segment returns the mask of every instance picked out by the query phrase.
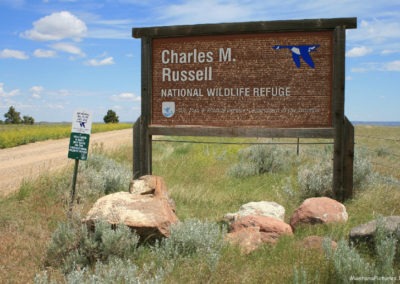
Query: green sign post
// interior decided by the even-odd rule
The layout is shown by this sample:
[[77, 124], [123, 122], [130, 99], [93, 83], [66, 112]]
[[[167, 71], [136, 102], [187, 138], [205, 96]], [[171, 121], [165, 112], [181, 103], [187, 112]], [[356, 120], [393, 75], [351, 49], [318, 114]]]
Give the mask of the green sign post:
[[87, 160], [90, 135], [88, 134], [76, 133], [72, 132], [70, 136], [69, 148], [68, 157], [69, 158], [77, 160]]
[[74, 159], [75, 163], [71, 195], [71, 199], [69, 211], [69, 218], [72, 214], [73, 205], [75, 197], [77, 175], [78, 173], [79, 160], [87, 160], [90, 137], [92, 122], [92, 115], [90, 112], [81, 110], [74, 112], [72, 124], [72, 128], [69, 145], [68, 158]]

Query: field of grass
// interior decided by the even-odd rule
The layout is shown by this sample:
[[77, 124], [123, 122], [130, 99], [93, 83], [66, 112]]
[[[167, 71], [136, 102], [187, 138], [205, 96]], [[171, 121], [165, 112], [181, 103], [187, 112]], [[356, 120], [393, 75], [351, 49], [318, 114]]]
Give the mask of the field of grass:
[[[66, 124], [48, 124], [26, 125], [5, 125], [7, 124], [0, 125], [0, 149], [13, 147], [30, 143], [52, 139], [57, 139], [69, 137], [71, 132], [71, 124], [70, 123]], [[127, 123], [109, 124], [98, 123], [94, 123], [92, 127], [92, 133], [109, 131], [114, 130], [124, 129], [132, 127], [132, 124]]]
[[[349, 217], [347, 224], [314, 226], [299, 228], [293, 237], [282, 238], [276, 246], [266, 245], [248, 255], [241, 254], [238, 248], [231, 246], [224, 246], [219, 253], [219, 261], [213, 266], [207, 265], [208, 256], [199, 253], [171, 260], [159, 259], [150, 245], [143, 246], [130, 261], [130, 267], [134, 265], [149, 277], [158, 275], [159, 269], [163, 269], [162, 283], [294, 283], [297, 271], [307, 279], [306, 283], [339, 283], [332, 264], [323, 253], [304, 249], [299, 243], [305, 236], [312, 235], [327, 236], [336, 241], [346, 239], [351, 228], [382, 215], [400, 215], [400, 165], [395, 156], [399, 155], [400, 127], [389, 127], [356, 126], [356, 152], [361, 152], [359, 158], [370, 165], [372, 171], [370, 179], [356, 189], [354, 198], [345, 202]], [[249, 145], [227, 144], [233, 142], [271, 142], [271, 139], [189, 138], [184, 140], [214, 141], [226, 144], [202, 144], [163, 142], [153, 142], [153, 174], [163, 176], [177, 207], [177, 214], [181, 221], [194, 219], [204, 222], [219, 223], [226, 213], [237, 211], [242, 204], [252, 201], [274, 201], [286, 207], [286, 222], [290, 219], [291, 214], [302, 203], [304, 196], [299, 186], [298, 174], [302, 166], [318, 162], [332, 152], [332, 147], [324, 145], [300, 145], [300, 154], [296, 156], [296, 145], [282, 145], [276, 146], [284, 152], [286, 166], [275, 172], [238, 178], [229, 174], [230, 169], [239, 162], [238, 153]], [[47, 253], [52, 234], [56, 231], [60, 223], [66, 223], [69, 196], [73, 170], [69, 168], [61, 172], [44, 175], [37, 180], [24, 182], [17, 193], [0, 201], [0, 283], [32, 283], [36, 274], [46, 270], [51, 279], [61, 282], [65, 280], [61, 267], [49, 266]], [[74, 208], [75, 215], [83, 217], [98, 197], [104, 194], [105, 179], [110, 177], [117, 188], [128, 188], [129, 178], [125, 176], [132, 168], [132, 145], [127, 145], [114, 152], [106, 152], [96, 149], [90, 154], [87, 162], [81, 162], [77, 190], [79, 202]], [[400, 265], [398, 257], [394, 263], [395, 275], [400, 275]], [[363, 256], [370, 262], [374, 261], [374, 256], [365, 252]], [[169, 140], [181, 139], [174, 137], [163, 137]], [[282, 141], [274, 138], [273, 142]]]

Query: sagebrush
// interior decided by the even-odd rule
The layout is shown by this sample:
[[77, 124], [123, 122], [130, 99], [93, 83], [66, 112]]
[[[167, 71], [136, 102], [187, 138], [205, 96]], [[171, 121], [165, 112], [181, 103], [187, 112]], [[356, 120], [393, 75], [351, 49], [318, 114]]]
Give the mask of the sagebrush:
[[[127, 227], [119, 224], [115, 229], [105, 222], [96, 222], [94, 231], [90, 231], [86, 225], [79, 225], [75, 222], [61, 223], [53, 234], [47, 253], [47, 265], [57, 268], [61, 267], [65, 275], [65, 282], [70, 283], [94, 283], [91, 281], [99, 281], [99, 283], [152, 283], [158, 283], [181, 262], [193, 260], [206, 263], [211, 272], [218, 264], [224, 244], [224, 236], [226, 232], [224, 227], [212, 222], [189, 219], [172, 226], [170, 237], [162, 240], [153, 245], [143, 243], [140, 248], [138, 236]], [[35, 283], [49, 283], [49, 275], [45, 271], [36, 275]], [[148, 261], [142, 264], [134, 263], [140, 254], [145, 254], [148, 250]]]
[[80, 168], [80, 173], [83, 179], [86, 183], [83, 187], [85, 191], [81, 193], [85, 195], [102, 195], [122, 191], [128, 191], [129, 184], [132, 177], [132, 173], [129, 166], [117, 162], [101, 153], [92, 153], [87, 160]]
[[[328, 150], [331, 148], [329, 147], [321, 151], [313, 151], [314, 155], [311, 160], [301, 165], [298, 169], [297, 181], [300, 193], [303, 198], [327, 196], [332, 198], [333, 194], [332, 188], [333, 174], [333, 163], [332, 152]], [[365, 151], [356, 149], [354, 158], [353, 175], [353, 186], [355, 190], [360, 190], [368, 184], [372, 177], [372, 165], [370, 159]]]
[[355, 281], [375, 281], [389, 283], [394, 283], [397, 279], [394, 268], [397, 243], [398, 242], [397, 238], [386, 231], [382, 223], [382, 219], [378, 218], [377, 229], [374, 238], [375, 249], [372, 252], [374, 261], [371, 261], [370, 257], [362, 255], [353, 244], [349, 244], [348, 241], [343, 239], [339, 241], [337, 249], [333, 251], [330, 245], [330, 240], [323, 244], [328, 260], [332, 262], [334, 270], [334, 277], [341, 283], [351, 283]]
[[65, 274], [76, 269], [80, 270], [85, 267], [90, 266], [99, 261], [106, 262], [112, 258], [128, 258], [135, 255], [139, 240], [139, 237], [126, 226], [122, 224], [114, 227], [103, 221], [95, 222], [93, 231], [89, 228], [87, 224], [81, 224], [77, 221], [68, 221], [59, 225], [53, 234], [50, 242], [48, 248], [46, 260], [47, 264], [56, 267], [61, 267]]
[[217, 223], [193, 219], [189, 219], [182, 222], [171, 226], [171, 236], [156, 244], [154, 248], [154, 252], [161, 260], [170, 259], [175, 259], [192, 257], [201, 258], [209, 265], [210, 269], [214, 269], [218, 262], [224, 243], [224, 236], [226, 232], [225, 227], [220, 227]]
[[287, 169], [292, 165], [293, 159], [293, 154], [287, 150], [282, 147], [278, 147], [274, 145], [254, 145], [243, 149], [238, 152], [239, 162], [231, 167], [228, 171], [228, 175], [235, 177], [245, 177], [263, 174], [266, 173], [275, 173]]

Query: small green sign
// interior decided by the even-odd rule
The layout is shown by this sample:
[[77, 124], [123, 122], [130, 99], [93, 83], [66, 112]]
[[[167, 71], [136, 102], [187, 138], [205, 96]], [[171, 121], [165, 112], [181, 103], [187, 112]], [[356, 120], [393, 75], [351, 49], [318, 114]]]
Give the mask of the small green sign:
[[72, 132], [70, 136], [68, 158], [79, 160], [87, 160], [90, 135], [90, 134], [77, 133], [73, 132]]

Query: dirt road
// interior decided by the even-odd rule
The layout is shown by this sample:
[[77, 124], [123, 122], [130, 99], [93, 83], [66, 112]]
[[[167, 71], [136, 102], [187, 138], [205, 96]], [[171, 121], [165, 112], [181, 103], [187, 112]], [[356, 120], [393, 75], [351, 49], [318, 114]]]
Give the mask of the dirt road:
[[[68, 164], [72, 165], [75, 161], [67, 158], [68, 152], [69, 138], [64, 139], [43, 141], [7, 149], [0, 149], [0, 197], [5, 196], [17, 190], [24, 179], [28, 180], [36, 178], [40, 174], [52, 170], [60, 169]], [[121, 145], [127, 144], [132, 145], [132, 129], [126, 129], [107, 132], [92, 134], [90, 138], [90, 143], [89, 150], [96, 144], [102, 144], [104, 149], [109, 150], [116, 148]]]

